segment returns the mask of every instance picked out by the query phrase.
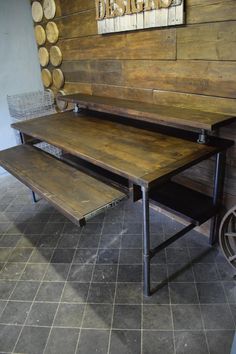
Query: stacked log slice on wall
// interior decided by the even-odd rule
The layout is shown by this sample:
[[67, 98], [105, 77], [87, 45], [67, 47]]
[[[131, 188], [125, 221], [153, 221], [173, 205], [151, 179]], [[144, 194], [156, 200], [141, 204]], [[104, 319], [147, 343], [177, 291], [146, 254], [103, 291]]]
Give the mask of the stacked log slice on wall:
[[42, 6], [39, 1], [34, 1], [32, 4], [32, 15], [34, 22], [36, 22], [37, 23], [42, 21], [43, 17], [43, 10]]
[[55, 99], [55, 95], [53, 91], [54, 90], [47, 88], [49, 89], [44, 90], [50, 93], [52, 98], [53, 98], [54, 101]]
[[49, 43], [54, 44], [58, 41], [59, 35], [59, 31], [57, 26], [55, 22], [49, 21], [46, 26], [46, 31], [47, 39]]
[[37, 25], [36, 27], [35, 25], [35, 35], [36, 41], [39, 46], [44, 45], [46, 41], [46, 34], [44, 29], [41, 25]]
[[40, 64], [42, 67], [46, 67], [49, 63], [49, 54], [48, 50], [44, 47], [40, 47], [38, 52]]
[[42, 82], [43, 80], [44, 87], [49, 88], [51, 86], [52, 82], [52, 77], [51, 72], [47, 69], [43, 69], [41, 73], [42, 77]]
[[53, 0], [44, 0], [43, 5], [43, 9], [45, 18], [48, 20], [53, 19], [55, 16], [56, 12], [56, 8], [55, 1]]
[[54, 86], [58, 89], [61, 89], [64, 85], [65, 81], [63, 71], [62, 73], [61, 69], [54, 69], [53, 72], [53, 82]]
[[65, 95], [65, 91], [61, 90], [59, 90], [56, 96], [56, 101], [57, 109], [58, 107], [59, 111], [63, 111], [67, 109], [68, 105], [68, 103], [61, 100], [60, 101], [60, 96], [61, 96]]
[[57, 66], [61, 65], [62, 61], [62, 53], [59, 47], [57, 46], [52, 46], [50, 49], [50, 60], [52, 65], [56, 67], [59, 67]]

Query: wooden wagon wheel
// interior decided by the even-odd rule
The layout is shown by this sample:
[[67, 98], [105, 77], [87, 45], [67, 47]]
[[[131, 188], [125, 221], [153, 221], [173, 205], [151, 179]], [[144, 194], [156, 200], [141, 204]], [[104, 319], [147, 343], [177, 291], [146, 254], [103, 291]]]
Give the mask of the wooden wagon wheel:
[[236, 267], [236, 206], [235, 206], [229, 210], [224, 217], [221, 222], [219, 234], [219, 239], [221, 248], [225, 256], [230, 264], [234, 267]]

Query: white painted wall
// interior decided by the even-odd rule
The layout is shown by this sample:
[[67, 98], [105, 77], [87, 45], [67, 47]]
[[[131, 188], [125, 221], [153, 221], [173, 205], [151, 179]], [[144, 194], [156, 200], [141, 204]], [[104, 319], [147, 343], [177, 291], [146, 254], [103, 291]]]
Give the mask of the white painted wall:
[[[14, 132], [10, 127], [11, 119], [9, 114], [6, 96], [26, 92], [41, 90], [42, 88], [39, 63], [37, 55], [37, 48], [34, 36], [33, 23], [31, 13], [30, 0], [0, 0], [0, 150], [7, 148], [16, 144]], [[4, 172], [0, 167], [0, 174]]]

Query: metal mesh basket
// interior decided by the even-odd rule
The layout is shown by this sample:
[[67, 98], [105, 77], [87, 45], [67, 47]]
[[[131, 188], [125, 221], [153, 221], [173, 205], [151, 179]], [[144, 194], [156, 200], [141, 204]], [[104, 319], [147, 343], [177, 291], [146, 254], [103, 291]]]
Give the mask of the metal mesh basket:
[[[56, 113], [53, 94], [49, 91], [35, 91], [37, 92], [32, 92], [13, 95], [7, 96], [7, 100], [10, 114], [13, 123], [16, 123], [25, 120], [42, 117], [48, 115]], [[43, 142], [36, 145], [36, 146], [45, 151], [58, 157], [60, 157], [62, 153], [61, 150], [47, 143]], [[19, 132], [15, 131], [16, 138], [17, 144], [21, 144], [20, 136]]]

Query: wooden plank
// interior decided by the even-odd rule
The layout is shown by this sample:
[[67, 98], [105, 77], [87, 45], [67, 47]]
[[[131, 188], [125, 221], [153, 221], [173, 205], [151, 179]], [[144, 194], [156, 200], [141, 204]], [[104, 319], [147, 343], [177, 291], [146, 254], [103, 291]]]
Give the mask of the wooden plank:
[[73, 94], [71, 95], [63, 96], [62, 100], [78, 104], [82, 107], [99, 111], [123, 116], [156, 123], [164, 125], [185, 128], [213, 130], [220, 126], [235, 120], [235, 117], [214, 113], [198, 111], [198, 110], [180, 108], [157, 105], [135, 101], [118, 99], [98, 96], [92, 96], [80, 94]]
[[52, 115], [11, 125], [16, 129], [20, 130], [24, 133], [52, 144], [71, 154], [82, 158], [96, 165], [104, 168], [128, 179], [138, 184], [142, 184], [147, 186], [157, 179], [175, 172], [190, 165], [215, 153], [218, 149], [213, 147], [199, 144], [173, 137], [168, 136], [102, 119], [95, 118], [91, 116], [68, 112], [60, 114]]
[[114, 205], [119, 201], [125, 197], [125, 194], [72, 167], [37, 149], [29, 145], [21, 145], [0, 152], [0, 165], [33, 190], [51, 203], [71, 220], [79, 225], [85, 219], [89, 218], [110, 205]]
[[138, 31], [127, 34], [122, 34], [122, 33], [111, 36], [97, 36], [83, 37], [71, 39], [61, 40], [57, 44], [61, 48], [63, 55], [63, 60], [69, 61], [84, 60], [112, 59], [160, 59], [176, 59], [176, 29], [172, 28], [172, 29], [160, 31], [159, 30], [147, 31]]
[[236, 20], [236, 11], [235, 0], [208, 0], [204, 1], [200, 0], [188, 0], [186, 6], [187, 24], [200, 23], [208, 23], [221, 21], [225, 21]]
[[236, 92], [235, 87], [236, 77], [235, 62], [217, 61], [183, 60], [169, 61], [127, 60], [129, 61], [124, 61], [122, 74], [124, 79], [124, 85], [126, 86], [148, 88], [170, 91], [176, 91], [190, 93], [201, 94], [221, 97], [236, 98]]
[[212, 23], [208, 24], [196, 25], [188, 26], [184, 28], [177, 28], [177, 59], [187, 59], [218, 60], [236, 60], [236, 30], [235, 32], [236, 24], [233, 20], [228, 22]]
[[218, 97], [199, 95], [187, 93], [179, 92], [164, 91], [160, 90], [153, 90], [153, 103], [157, 104], [169, 106], [173, 106], [181, 108], [194, 109], [198, 110], [218, 113], [223, 114], [236, 116], [236, 99]]
[[97, 25], [95, 19], [95, 10], [91, 10], [89, 11], [83, 12], [68, 16], [56, 19], [55, 18], [55, 22], [57, 25], [59, 30], [60, 36], [60, 38], [70, 38], [86, 36], [93, 35], [97, 34]]

